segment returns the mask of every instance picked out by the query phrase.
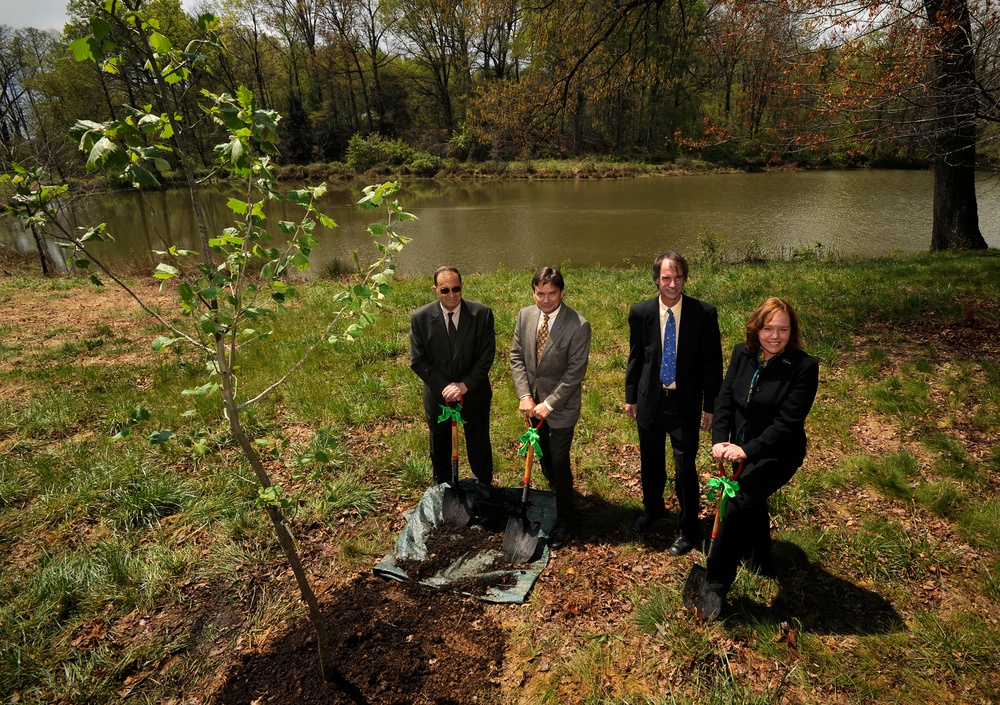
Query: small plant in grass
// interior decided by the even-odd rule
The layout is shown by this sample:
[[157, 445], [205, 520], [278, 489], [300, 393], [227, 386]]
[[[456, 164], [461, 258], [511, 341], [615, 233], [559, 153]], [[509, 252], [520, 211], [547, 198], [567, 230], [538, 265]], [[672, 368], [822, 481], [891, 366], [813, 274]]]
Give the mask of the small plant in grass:
[[849, 556], [857, 572], [877, 582], [898, 580], [902, 576], [912, 576], [924, 572], [929, 565], [940, 560], [924, 536], [915, 534], [898, 524], [882, 519], [868, 521], [859, 531], [845, 537], [846, 541], [845, 555]]
[[934, 469], [942, 475], [981, 486], [985, 485], [986, 479], [979, 471], [978, 464], [971, 459], [961, 443], [944, 433], [935, 432], [927, 435], [921, 439], [924, 445], [940, 454], [934, 465]]
[[965, 493], [951, 481], [945, 480], [944, 481], [924, 483], [916, 487], [914, 491], [914, 497], [920, 504], [939, 516], [953, 518], [965, 503]]
[[[72, 132], [92, 169], [101, 169], [139, 188], [158, 184], [155, 174], [178, 169], [187, 182], [201, 242], [201, 253], [172, 246], [156, 253], [161, 259], [152, 276], [176, 288], [181, 318], [164, 318], [93, 254], [91, 246], [111, 237], [102, 223], [73, 234], [58, 219], [59, 200], [69, 187], [46, 185], [44, 172], [17, 165], [4, 177], [16, 190], [10, 209], [30, 229], [49, 228], [59, 244], [72, 251], [71, 265], [92, 273], [90, 279], [99, 286], [103, 275], [125, 290], [166, 332], [152, 342], [157, 351], [176, 345], [190, 346], [201, 356], [208, 381], [180, 393], [193, 399], [221, 397], [227, 428], [259, 483], [258, 504], [266, 511], [294, 575], [315, 630], [323, 674], [328, 682], [338, 676], [332, 666], [323, 619], [283, 512], [289, 505], [281, 486], [273, 483], [261, 455], [281, 455], [285, 443], [253, 438], [253, 407], [281, 386], [322, 344], [354, 341], [375, 320], [395, 271], [392, 261], [407, 239], [395, 233], [395, 223], [413, 218], [392, 198], [400, 185], [391, 182], [367, 187], [358, 205], [365, 209], [386, 209], [387, 221], [368, 227], [381, 253], [357, 281], [347, 283], [337, 296], [338, 308], [327, 324], [283, 374], [259, 390], [242, 385], [244, 348], [264, 345], [271, 333], [267, 321], [281, 310], [295, 293], [288, 280], [295, 269], [306, 269], [321, 229], [337, 225], [315, 205], [325, 192], [325, 185], [278, 193], [271, 159], [276, 153], [278, 114], [257, 105], [250, 91], [242, 87], [234, 95], [204, 92], [202, 109], [226, 134], [226, 140], [215, 148], [219, 167], [243, 181], [242, 196], [227, 200], [235, 218], [232, 226], [210, 237], [192, 165], [180, 140], [182, 114], [175, 103], [176, 92], [208, 58], [201, 50], [220, 50], [217, 18], [205, 13], [197, 23], [204, 36], [179, 52], [159, 30], [157, 22], [143, 15], [138, 0], [103, 0], [93, 6], [88, 34], [70, 45], [78, 61], [94, 61], [105, 71], [115, 72], [128, 57], [138, 58], [152, 85], [152, 105], [127, 107], [124, 119], [100, 123], [79, 119]], [[142, 523], [174, 510], [177, 500], [172, 488], [145, 485], [125, 494], [124, 522]], [[302, 207], [301, 219], [268, 224], [264, 211], [267, 201], [283, 200]], [[140, 406], [114, 437], [123, 440], [150, 415]], [[182, 434], [163, 428], [146, 436], [151, 443], [164, 444]], [[186, 445], [196, 453], [208, 452], [203, 433], [185, 437]], [[369, 495], [350, 493], [350, 504], [368, 507]], [[75, 356], [80, 350], [66, 348], [59, 354]], [[184, 415], [200, 416], [194, 408]]]
[[983, 593], [988, 597], [995, 599], [1000, 599], [1000, 558], [994, 558], [981, 572], [983, 588]]
[[905, 428], [917, 428], [926, 423], [933, 408], [930, 397], [930, 385], [924, 380], [904, 370], [901, 376], [895, 376], [885, 379], [868, 392], [876, 410], [897, 417]]
[[[938, 614], [926, 612], [919, 613], [914, 621], [911, 659], [916, 667], [932, 667], [948, 671], [957, 677], [986, 677], [986, 681], [993, 680], [986, 674], [992, 674], [996, 667], [997, 655], [1000, 651], [1000, 634], [982, 614], [965, 611], [957, 611], [946, 617]], [[1000, 689], [994, 684], [991, 689], [996, 694], [1000, 694]]]
[[889, 497], [899, 499], [909, 499], [913, 494], [912, 486], [914, 477], [918, 470], [917, 461], [910, 453], [903, 451], [879, 458], [867, 456], [859, 458], [856, 465], [860, 476], [868, 483], [874, 486], [883, 494]]
[[402, 489], [410, 491], [422, 490], [427, 487], [432, 478], [433, 474], [429, 460], [424, 457], [417, 457], [409, 453], [393, 470], [401, 485]]
[[990, 499], [985, 501], [970, 502], [968, 506], [959, 514], [959, 527], [964, 538], [974, 545], [994, 550], [1000, 543], [1000, 500]]
[[721, 264], [725, 263], [727, 259], [725, 253], [726, 241], [725, 237], [719, 235], [705, 225], [701, 225], [701, 234], [698, 235], [697, 240], [700, 251], [696, 257], [696, 261], [701, 264]]
[[382, 492], [376, 488], [366, 484], [359, 478], [349, 475], [343, 475], [330, 482], [325, 489], [319, 508], [332, 514], [338, 514], [342, 512], [355, 512], [362, 515], [373, 513], [377, 508]]

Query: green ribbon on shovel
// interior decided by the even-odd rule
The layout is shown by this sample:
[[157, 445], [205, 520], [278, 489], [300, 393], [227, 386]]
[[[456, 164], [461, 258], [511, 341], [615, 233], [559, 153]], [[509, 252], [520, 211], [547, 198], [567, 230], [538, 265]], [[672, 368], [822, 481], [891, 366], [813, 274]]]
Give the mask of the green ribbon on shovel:
[[520, 437], [519, 441], [521, 445], [518, 455], [522, 456], [526, 454], [529, 446], [533, 447], [536, 455], [540, 458], [542, 457], [542, 452], [539, 443], [539, 434], [536, 428], [528, 428], [524, 434]]
[[708, 480], [707, 485], [708, 489], [707, 496], [710, 501], [715, 501], [715, 490], [718, 489], [722, 491], [722, 498], [719, 513], [721, 519], [724, 515], [727, 498], [735, 497], [740, 488], [739, 483], [735, 480], [723, 477], [714, 477]]
[[456, 407], [452, 407], [444, 405], [440, 405], [442, 412], [437, 421], [440, 422], [454, 420], [457, 425], [463, 425], [465, 422], [461, 415], [462, 404], [457, 404]]

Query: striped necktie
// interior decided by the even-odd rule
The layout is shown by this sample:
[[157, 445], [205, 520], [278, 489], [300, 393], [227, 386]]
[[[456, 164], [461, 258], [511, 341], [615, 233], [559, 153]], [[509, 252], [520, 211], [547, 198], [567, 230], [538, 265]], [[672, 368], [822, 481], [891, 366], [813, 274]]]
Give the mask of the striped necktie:
[[540, 360], [543, 350], [548, 338], [549, 330], [548, 325], [549, 315], [543, 313], [543, 320], [541, 325], [537, 332], [536, 343], [536, 366]]

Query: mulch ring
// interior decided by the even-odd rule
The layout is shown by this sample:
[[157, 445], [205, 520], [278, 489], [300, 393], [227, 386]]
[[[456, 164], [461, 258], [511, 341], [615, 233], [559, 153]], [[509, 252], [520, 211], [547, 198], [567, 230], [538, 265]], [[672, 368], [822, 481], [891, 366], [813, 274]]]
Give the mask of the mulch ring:
[[414, 583], [403, 583], [363, 574], [339, 589], [322, 608], [335, 667], [343, 680], [339, 683], [324, 682], [318, 660], [315, 633], [307, 619], [302, 618], [282, 637], [270, 643], [265, 652], [243, 654], [231, 668], [225, 682], [211, 701], [216, 705], [235, 705], [283, 703], [336, 705], [358, 703], [373, 705], [496, 703], [500, 700], [500, 678], [507, 635], [478, 600], [433, 590]]

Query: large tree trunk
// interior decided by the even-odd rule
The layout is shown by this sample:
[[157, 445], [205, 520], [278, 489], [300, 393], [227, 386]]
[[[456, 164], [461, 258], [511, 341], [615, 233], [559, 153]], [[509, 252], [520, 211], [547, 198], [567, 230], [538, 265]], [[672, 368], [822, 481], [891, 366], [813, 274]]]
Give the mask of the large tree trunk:
[[987, 244], [980, 231], [974, 178], [975, 174], [974, 166], [967, 163], [955, 164], [947, 157], [937, 157], [934, 166], [933, 207], [933, 222], [931, 250], [936, 251], [952, 249], [987, 249]]
[[932, 137], [935, 154], [934, 165], [933, 224], [931, 249], [935, 251], [953, 249], [986, 249], [987, 245], [980, 231], [975, 186], [976, 146], [977, 138], [975, 68], [967, 0], [926, 0], [925, 7], [937, 43], [933, 66], [935, 73], [933, 84], [936, 119]]

